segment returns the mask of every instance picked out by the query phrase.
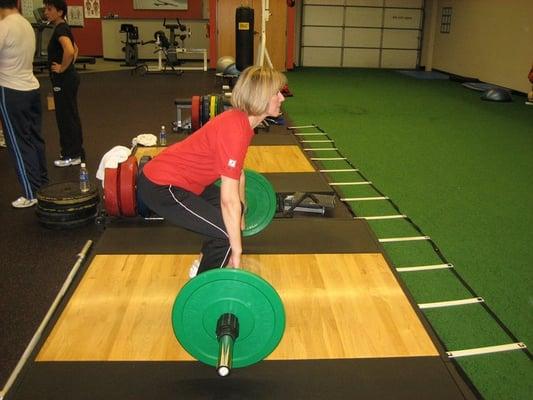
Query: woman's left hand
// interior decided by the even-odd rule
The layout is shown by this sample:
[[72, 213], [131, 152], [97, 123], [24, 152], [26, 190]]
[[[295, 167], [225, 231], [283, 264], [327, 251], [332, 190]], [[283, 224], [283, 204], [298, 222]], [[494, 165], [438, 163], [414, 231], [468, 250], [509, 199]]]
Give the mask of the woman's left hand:
[[51, 69], [52, 72], [58, 73], [62, 73], [62, 65], [55, 62], [52, 62]]

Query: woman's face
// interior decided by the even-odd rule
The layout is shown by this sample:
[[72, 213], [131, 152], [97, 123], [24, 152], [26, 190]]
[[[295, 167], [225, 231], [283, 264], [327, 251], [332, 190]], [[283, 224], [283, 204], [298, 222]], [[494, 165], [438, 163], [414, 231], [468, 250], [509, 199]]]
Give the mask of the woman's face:
[[279, 90], [275, 95], [271, 97], [267, 110], [267, 112], [268, 116], [277, 117], [281, 114], [280, 107], [281, 107], [281, 103], [285, 100], [285, 98], [281, 93]]
[[44, 13], [48, 21], [52, 23], [55, 23], [63, 19], [63, 13], [62, 11], [58, 11], [54, 6], [50, 5], [45, 5], [44, 8]]

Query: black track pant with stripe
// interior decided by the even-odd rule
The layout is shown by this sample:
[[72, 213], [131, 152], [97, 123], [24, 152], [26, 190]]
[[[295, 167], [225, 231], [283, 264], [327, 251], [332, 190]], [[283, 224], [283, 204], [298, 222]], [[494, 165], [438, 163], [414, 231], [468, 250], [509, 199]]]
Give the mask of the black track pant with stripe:
[[22, 188], [23, 196], [29, 199], [34, 199], [39, 188], [48, 182], [45, 152], [45, 143], [41, 135], [41, 121], [42, 115], [40, 94], [38, 89], [29, 91], [14, 90], [0, 86], [0, 112], [4, 134], [9, 152], [14, 163], [17, 176]]
[[151, 210], [171, 223], [200, 234], [206, 237], [201, 250], [203, 255], [199, 268], [198, 273], [211, 269], [225, 267], [228, 262], [231, 250], [228, 236], [222, 215], [220, 204], [220, 188], [215, 185], [208, 186], [200, 196], [178, 187], [157, 185], [149, 180], [141, 173], [137, 183], [139, 195], [143, 201]]

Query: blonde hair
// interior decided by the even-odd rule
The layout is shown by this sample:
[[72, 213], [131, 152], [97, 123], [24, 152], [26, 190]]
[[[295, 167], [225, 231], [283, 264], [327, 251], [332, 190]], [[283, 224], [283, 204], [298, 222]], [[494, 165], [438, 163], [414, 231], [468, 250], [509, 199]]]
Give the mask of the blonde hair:
[[272, 96], [276, 95], [287, 82], [285, 75], [278, 71], [268, 67], [262, 66], [252, 66], [245, 69], [241, 74], [232, 92], [231, 101], [232, 106], [250, 115], [256, 116], [261, 115], [267, 111], [269, 102]]

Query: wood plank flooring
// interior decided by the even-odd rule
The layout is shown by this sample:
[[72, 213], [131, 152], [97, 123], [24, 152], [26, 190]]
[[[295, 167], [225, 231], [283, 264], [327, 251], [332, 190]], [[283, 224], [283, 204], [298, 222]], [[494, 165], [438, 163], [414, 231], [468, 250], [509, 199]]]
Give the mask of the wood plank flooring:
[[[286, 310], [286, 328], [284, 336], [278, 347], [268, 358], [272, 360], [338, 359], [347, 358], [434, 356], [439, 354], [381, 254], [276, 254], [272, 255], [245, 255], [243, 261], [244, 268], [258, 274], [271, 283], [281, 296]], [[173, 334], [170, 317], [172, 305], [179, 290], [187, 280], [188, 269], [196, 255], [96, 255], [37, 357], [37, 361], [142, 361], [191, 360], [190, 356], [181, 348]]]

